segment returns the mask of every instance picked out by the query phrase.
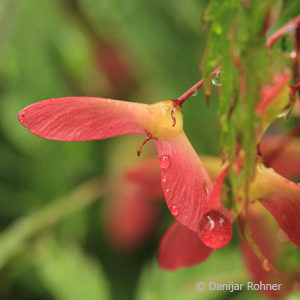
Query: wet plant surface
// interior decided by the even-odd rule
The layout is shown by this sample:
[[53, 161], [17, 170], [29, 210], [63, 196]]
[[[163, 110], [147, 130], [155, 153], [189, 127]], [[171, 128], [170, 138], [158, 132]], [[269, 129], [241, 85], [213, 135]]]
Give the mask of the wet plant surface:
[[0, 40], [0, 91], [2, 116], [0, 125], [1, 179], [0, 223], [2, 227], [0, 235], [0, 299], [198, 299], [202, 297], [209, 299], [258, 299], [269, 298], [298, 299], [300, 290], [300, 176], [300, 144], [299, 140], [300, 92], [299, 58], [300, 40], [300, 5], [295, 1], [216, 1], [132, 1], [128, 2], [87, 0], [41, 1], [3, 1], [0, 5], [0, 20], [3, 30]]

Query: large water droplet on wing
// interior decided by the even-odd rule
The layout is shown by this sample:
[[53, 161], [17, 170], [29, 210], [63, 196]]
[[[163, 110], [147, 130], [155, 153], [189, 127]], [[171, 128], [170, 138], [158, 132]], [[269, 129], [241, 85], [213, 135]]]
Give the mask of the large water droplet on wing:
[[284, 53], [288, 56], [292, 56], [293, 51], [294, 53], [295, 43], [295, 39], [294, 34], [295, 36], [295, 32], [296, 31], [292, 30], [291, 31], [284, 35], [281, 39], [281, 48]]
[[211, 210], [203, 216], [199, 224], [199, 236], [202, 242], [207, 246], [211, 248], [219, 248], [223, 247], [228, 244], [231, 239], [232, 235], [232, 225], [228, 218], [219, 212], [215, 210]]

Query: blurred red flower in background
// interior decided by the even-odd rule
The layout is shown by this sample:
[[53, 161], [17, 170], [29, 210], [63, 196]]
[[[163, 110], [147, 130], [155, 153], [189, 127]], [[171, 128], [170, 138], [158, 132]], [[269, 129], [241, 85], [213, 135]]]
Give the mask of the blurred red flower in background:
[[147, 240], [156, 227], [159, 220], [160, 213], [158, 204], [163, 198], [163, 192], [161, 186], [159, 172], [159, 162], [156, 156], [140, 160], [137, 164], [131, 166], [124, 171], [120, 180], [114, 182], [113, 189], [108, 197], [107, 206], [105, 217], [105, 225], [108, 238], [113, 246], [118, 249], [128, 251], [135, 249]]

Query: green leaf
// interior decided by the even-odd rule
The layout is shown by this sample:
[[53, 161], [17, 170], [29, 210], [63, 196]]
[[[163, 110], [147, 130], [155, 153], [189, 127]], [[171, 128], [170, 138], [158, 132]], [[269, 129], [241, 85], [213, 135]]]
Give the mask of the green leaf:
[[286, 300], [298, 300], [300, 297], [300, 293], [296, 293], [292, 294], [288, 296], [287, 296]]
[[78, 187], [68, 195], [64, 196], [50, 204], [31, 214], [18, 220], [4, 231], [0, 235], [0, 269], [12, 258], [17, 255], [25, 249], [27, 241], [35, 236], [39, 233], [48, 228], [55, 225], [68, 215], [85, 207], [97, 199], [103, 191], [99, 186], [99, 180], [83, 184]]
[[206, 88], [208, 92], [212, 89], [210, 74], [217, 65], [222, 65], [222, 86], [218, 88], [220, 92], [219, 103], [219, 122], [221, 133], [221, 155], [232, 164], [238, 155], [242, 155], [244, 159], [243, 172], [238, 176], [231, 169], [229, 173], [230, 183], [232, 190], [232, 204], [237, 196], [239, 188], [242, 187], [244, 196], [247, 196], [249, 182], [253, 173], [256, 154], [256, 146], [255, 133], [258, 122], [255, 110], [256, 105], [260, 98], [260, 90], [269, 77], [268, 67], [270, 62], [265, 44], [265, 20], [268, 10], [271, 6], [271, 1], [250, 1], [249, 6], [242, 1], [221, 1], [211, 0], [205, 15], [205, 21], [209, 22], [209, 30], [205, 53], [202, 62], [202, 66], [206, 80]]
[[32, 261], [38, 272], [44, 285], [48, 288], [50, 292], [56, 299], [67, 300], [100, 300], [98, 299], [104, 300], [109, 299], [109, 287], [104, 274], [98, 261], [93, 260], [86, 256], [80, 248], [74, 245], [66, 247], [51, 237], [50, 237], [39, 240], [36, 248], [33, 252]]
[[[244, 283], [246, 280], [246, 276], [240, 256], [234, 248], [224, 248], [214, 252], [204, 263], [193, 267], [181, 269], [174, 271], [166, 271], [159, 268], [156, 261], [145, 267], [141, 276], [137, 297], [140, 300], [147, 300], [166, 299], [179, 300], [183, 299], [188, 300], [209, 299], [216, 299], [225, 293], [231, 294], [230, 292], [223, 291], [209, 290], [208, 286], [209, 282], [224, 283], [232, 282], [239, 283]], [[204, 290], [200, 291], [196, 289], [196, 283], [199, 281], [203, 281], [207, 287]]]

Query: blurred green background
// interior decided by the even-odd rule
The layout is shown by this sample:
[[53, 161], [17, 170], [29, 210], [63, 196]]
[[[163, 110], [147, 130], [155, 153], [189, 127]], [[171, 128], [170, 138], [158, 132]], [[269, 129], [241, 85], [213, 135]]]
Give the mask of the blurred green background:
[[[156, 229], [144, 244], [131, 251], [123, 251], [111, 245], [105, 229], [105, 207], [109, 197], [104, 191], [108, 179], [113, 190], [114, 178], [119, 178], [124, 166], [137, 161], [136, 149], [144, 138], [126, 136], [107, 140], [76, 143], [67, 143], [44, 140], [33, 135], [18, 123], [17, 113], [26, 106], [36, 101], [55, 97], [74, 96], [96, 96], [148, 103], [169, 99], [175, 99], [201, 78], [199, 67], [205, 44], [205, 32], [202, 28], [202, 14], [208, 2], [197, 0], [141, 0], [0, 0], [0, 7], [0, 136], [0, 227], [0, 299], [62, 299], [67, 300], [90, 299], [255, 299], [261, 296], [244, 291], [239, 293], [219, 292], [200, 292], [195, 289], [195, 283], [199, 280], [231, 281], [244, 282], [248, 278], [241, 259], [236, 238], [223, 250], [216, 251], [208, 261], [198, 266], [174, 272], [159, 271], [155, 257], [160, 237], [173, 219], [161, 201], [161, 217]], [[217, 104], [213, 94], [210, 107], [206, 106], [202, 90], [184, 105], [185, 131], [199, 154], [218, 155]], [[142, 157], [150, 156], [153, 151], [149, 142], [145, 147]]]

